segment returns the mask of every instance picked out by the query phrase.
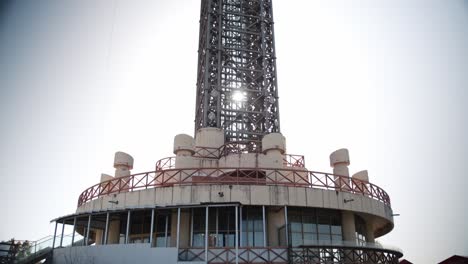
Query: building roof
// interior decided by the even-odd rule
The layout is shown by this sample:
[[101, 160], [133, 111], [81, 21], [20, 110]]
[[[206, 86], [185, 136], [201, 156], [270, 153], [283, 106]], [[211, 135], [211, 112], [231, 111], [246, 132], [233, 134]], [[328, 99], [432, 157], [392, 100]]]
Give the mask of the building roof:
[[400, 261], [399, 264], [413, 264], [413, 263], [405, 259], [404, 259]]
[[468, 256], [464, 256], [454, 255], [446, 259], [441, 262], [438, 263], [440, 264], [468, 264]]

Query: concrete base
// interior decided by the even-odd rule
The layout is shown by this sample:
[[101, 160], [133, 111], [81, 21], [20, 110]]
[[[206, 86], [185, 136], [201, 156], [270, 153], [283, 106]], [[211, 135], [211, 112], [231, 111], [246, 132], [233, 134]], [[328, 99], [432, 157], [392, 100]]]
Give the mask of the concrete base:
[[130, 263], [134, 264], [159, 263], [163, 263], [168, 264], [177, 263], [177, 248], [151, 248], [149, 244], [120, 244], [116, 245], [84, 246], [54, 249], [53, 256], [53, 263], [56, 264], [111, 264], [126, 264]]

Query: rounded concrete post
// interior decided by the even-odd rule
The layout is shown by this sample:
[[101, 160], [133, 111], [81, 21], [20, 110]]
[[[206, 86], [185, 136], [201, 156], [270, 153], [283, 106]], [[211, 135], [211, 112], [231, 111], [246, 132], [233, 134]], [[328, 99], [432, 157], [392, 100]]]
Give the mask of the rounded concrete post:
[[[106, 174], [102, 173], [104, 174], [101, 174], [100, 182], [102, 183], [103, 182], [108, 181], [114, 179], [114, 177], [110, 175]], [[107, 186], [103, 188], [103, 193], [106, 193], [110, 191], [110, 185], [105, 184], [107, 185]]]
[[194, 160], [192, 156], [194, 153], [194, 141], [193, 137], [190, 136], [185, 134], [179, 134], [174, 137], [174, 145], [173, 152], [176, 156], [175, 164], [175, 168], [189, 168], [194, 167]]
[[265, 164], [267, 167], [276, 168], [283, 168], [283, 156], [286, 150], [286, 139], [282, 134], [278, 133], [271, 133], [264, 136], [262, 140], [262, 152], [266, 155], [266, 159]]
[[[341, 149], [337, 150], [330, 154], [330, 165], [333, 169], [333, 174], [335, 175], [349, 177], [349, 171], [348, 166], [350, 165], [350, 161], [349, 154], [348, 150], [343, 148], [344, 149]], [[335, 187], [338, 189], [349, 189], [349, 182], [348, 178], [344, 178], [335, 176]]]
[[133, 167], [134, 161], [133, 157], [126, 153], [120, 151], [115, 153], [114, 161], [115, 175], [116, 178], [121, 177], [129, 176], [131, 174], [130, 171]]
[[372, 219], [366, 219], [366, 242], [373, 243], [375, 243], [375, 238], [373, 224]]
[[173, 152], [176, 156], [189, 156], [193, 155], [194, 151], [194, 138], [186, 134], [179, 134], [174, 137], [174, 141]]
[[211, 127], [206, 127], [204, 128], [200, 128], [197, 132], [195, 138], [195, 146], [197, 147], [201, 147], [218, 148], [224, 145], [225, 143], [225, 138], [223, 129]]
[[356, 185], [355, 190], [359, 192], [360, 191], [365, 194], [369, 194], [369, 190], [367, 188], [367, 184], [369, 181], [368, 171], [366, 170], [362, 170], [352, 175], [352, 178], [358, 180], [357, 182], [356, 180]]
[[355, 220], [353, 212], [349, 211], [342, 211], [342, 219], [343, 239], [344, 241], [355, 242], [356, 240], [356, 235]]

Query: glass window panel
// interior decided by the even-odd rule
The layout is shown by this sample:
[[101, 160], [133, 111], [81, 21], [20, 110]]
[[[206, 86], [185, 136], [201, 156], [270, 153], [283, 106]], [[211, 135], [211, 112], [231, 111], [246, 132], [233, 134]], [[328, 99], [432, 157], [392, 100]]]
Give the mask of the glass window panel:
[[144, 220], [143, 233], [150, 233], [151, 221], [151, 213], [150, 211], [148, 215], [148, 212], [145, 216]]
[[165, 238], [164, 234], [157, 234], [156, 239], [156, 247], [166, 247], [165, 242]]
[[263, 229], [263, 219], [259, 219], [261, 220], [255, 220], [254, 223], [254, 231], [262, 231]]
[[316, 244], [317, 238], [317, 234], [315, 233], [304, 233], [304, 245], [309, 245]]
[[253, 242], [254, 240], [253, 241], [254, 236], [253, 232], [249, 232], [247, 237], [248, 241], [248, 246], [253, 246]]
[[219, 247], [223, 247], [225, 245], [224, 236], [223, 234], [218, 234], [217, 239], [217, 246]]
[[241, 239], [240, 243], [241, 241], [241, 246], [247, 246], [247, 232], [244, 231], [243, 230]]
[[196, 233], [198, 234], [193, 234], [193, 247], [203, 247], [204, 245], [204, 234], [202, 233]]
[[318, 224], [322, 224], [329, 225], [330, 223], [330, 217], [324, 216], [319, 216], [318, 219]]
[[262, 246], [264, 245], [264, 241], [263, 232], [255, 232], [254, 235], [254, 245], [252, 246]]
[[235, 244], [235, 234], [226, 234], [225, 237], [225, 246], [228, 247], [233, 247]]
[[301, 219], [301, 215], [289, 214], [288, 218], [289, 222], [299, 222], [303, 221]]
[[330, 234], [319, 234], [319, 240], [322, 241], [330, 241], [331, 239], [331, 238]]
[[[208, 226], [209, 230], [211, 231], [215, 231], [216, 229], [216, 209], [218, 208], [209, 208]], [[226, 224], [224, 223], [226, 222], [222, 221], [218, 224]], [[219, 211], [218, 213], [220, 213]]]
[[333, 225], [331, 227], [331, 233], [334, 234], [342, 234], [342, 231], [341, 226], [337, 226]]
[[304, 215], [303, 218], [303, 222], [306, 223], [315, 223], [316, 221], [315, 217], [311, 215]]
[[245, 220], [242, 220], [241, 224], [242, 230], [247, 230], [247, 227], [248, 221], [244, 219]]
[[342, 241], [343, 240], [341, 235], [332, 235], [332, 240], [335, 241]]
[[293, 247], [296, 246], [302, 245], [303, 243], [302, 238], [302, 234], [300, 233], [291, 233], [291, 242]]
[[317, 226], [316, 224], [308, 223], [304, 223], [303, 228], [304, 230], [302, 231], [307, 232], [311, 232], [316, 233], [317, 231]]
[[319, 224], [318, 227], [318, 231], [319, 233], [328, 234], [330, 233], [330, 227], [329, 225]]
[[291, 232], [302, 232], [302, 226], [300, 222], [291, 222]]

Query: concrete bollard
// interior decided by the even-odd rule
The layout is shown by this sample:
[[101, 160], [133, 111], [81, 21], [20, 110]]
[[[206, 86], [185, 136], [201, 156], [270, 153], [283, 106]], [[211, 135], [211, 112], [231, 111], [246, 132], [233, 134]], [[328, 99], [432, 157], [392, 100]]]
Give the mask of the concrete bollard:
[[[349, 154], [348, 150], [343, 148], [344, 149], [341, 149], [337, 150], [330, 154], [330, 165], [333, 169], [333, 174], [335, 175], [349, 177], [349, 171], [348, 166], [350, 165], [350, 161]], [[339, 177], [335, 176], [335, 187], [338, 189], [344, 189], [349, 190], [349, 182], [348, 178]]]
[[126, 153], [120, 151], [115, 153], [114, 161], [115, 175], [116, 178], [128, 176], [131, 174], [131, 169], [133, 169], [134, 160], [133, 157]]
[[186, 134], [179, 134], [174, 137], [174, 145], [173, 152], [176, 156], [175, 164], [175, 168], [190, 168], [195, 166], [194, 162], [194, 158], [191, 156], [195, 153], [194, 148], [194, 138]]
[[286, 142], [285, 138], [282, 134], [278, 133], [271, 133], [264, 136], [262, 140], [262, 151], [266, 157], [264, 164], [266, 167], [277, 168], [283, 168], [284, 164], [283, 163], [283, 156], [286, 150]]
[[356, 172], [356, 173], [352, 175], [352, 179], [355, 179], [359, 181], [355, 181], [356, 183], [355, 189], [359, 192], [362, 191], [362, 193], [367, 194], [369, 193], [369, 191], [367, 187], [367, 183], [369, 182], [368, 171], [366, 170], [361, 170], [363, 171]]

